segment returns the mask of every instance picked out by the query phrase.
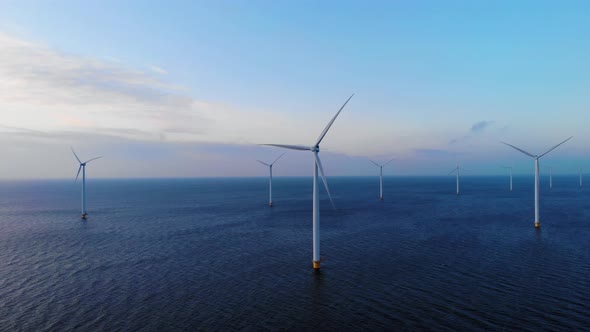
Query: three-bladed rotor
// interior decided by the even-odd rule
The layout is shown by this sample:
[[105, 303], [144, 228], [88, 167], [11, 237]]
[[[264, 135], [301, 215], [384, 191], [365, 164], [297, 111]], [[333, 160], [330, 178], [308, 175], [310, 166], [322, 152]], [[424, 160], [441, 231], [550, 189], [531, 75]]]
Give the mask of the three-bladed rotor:
[[534, 155], [522, 149], [508, 143], [501, 141], [501, 143], [502, 143], [513, 148], [522, 153], [535, 159], [538, 159], [549, 153], [572, 138], [574, 137], [570, 135], [570, 137], [558, 144], [554, 146], [545, 152], [539, 155]]
[[460, 170], [463, 171], [472, 172], [468, 169], [463, 168], [458, 165], [453, 169], [453, 170], [448, 173], [448, 175], [453, 174], [455, 172]]
[[78, 171], [75, 180], [76, 182], [78, 178], [82, 168], [86, 166], [86, 164], [94, 160], [102, 158], [102, 156], [93, 158], [88, 160], [84, 162], [82, 162], [73, 149], [72, 147], [71, 149], [75, 157], [79, 163], [79, 166]]
[[259, 160], [257, 160], [258, 162], [269, 167], [272, 167], [282, 156], [286, 154], [286, 152], [282, 154], [278, 157], [271, 163], [269, 164]]
[[372, 160], [369, 160], [370, 162], [374, 164], [378, 167], [383, 167], [385, 166], [395, 159], [396, 158], [393, 158], [391, 159], [385, 163], [381, 165], [382, 164], [379, 164]]
[[331, 203], [335, 210], [335, 206], [330, 193], [325, 175], [321, 161], [318, 155], [320, 149], [319, 145], [326, 135], [330, 128], [333, 124], [338, 116], [350, 100], [354, 95], [353, 93], [341, 107], [324, 129], [318, 138], [314, 145], [310, 146], [298, 145], [272, 144], [261, 144], [263, 145], [272, 146], [294, 150], [307, 151], [311, 151], [314, 156], [315, 162], [319, 170], [321, 177], [323, 183]]

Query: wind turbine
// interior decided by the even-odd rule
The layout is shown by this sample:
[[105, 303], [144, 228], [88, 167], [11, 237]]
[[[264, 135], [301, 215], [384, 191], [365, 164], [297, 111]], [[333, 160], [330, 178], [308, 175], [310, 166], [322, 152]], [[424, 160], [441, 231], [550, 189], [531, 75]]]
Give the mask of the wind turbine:
[[513, 187], [513, 180], [512, 167], [506, 166], [505, 166], [502, 168], [509, 169], [510, 179], [510, 190], [512, 193]]
[[273, 207], [272, 198], [272, 173], [273, 165], [286, 153], [283, 153], [271, 163], [269, 164], [266, 163], [259, 160], [256, 160], [260, 163], [269, 167], [270, 174], [269, 181], [269, 206]]
[[552, 190], [552, 167], [550, 167], [549, 170], [550, 174], [549, 172], [550, 187], [550, 190]]
[[73, 149], [72, 147], [71, 149], [75, 157], [79, 163], [80, 164], [75, 181], [77, 181], [81, 170], [82, 172], [82, 188], [81, 201], [82, 199], [81, 206], [81, 216], [82, 220], [87, 218], [86, 203], [86, 195], [85, 190], [86, 186], [85, 181], [85, 168], [87, 164], [88, 163], [92, 161], [103, 157], [99, 157], [93, 158], [84, 162], [81, 161]]
[[274, 146], [288, 149], [312, 152], [314, 159], [313, 186], [313, 264], [313, 268], [316, 270], [320, 269], [320, 219], [319, 196], [318, 173], [318, 168], [329, 199], [335, 209], [328, 187], [321, 162], [318, 154], [320, 150], [319, 145], [340, 113], [349, 101], [354, 95], [353, 93], [342, 106], [324, 129], [315, 143], [311, 146], [274, 144], [261, 144], [263, 145]]
[[535, 219], [534, 224], [536, 229], [540, 227], [539, 212], [539, 159], [558, 147], [566, 142], [574, 136], [572, 136], [551, 148], [545, 152], [540, 155], [534, 155], [513, 145], [504, 142], [500, 142], [513, 148], [522, 153], [534, 159], [535, 175], [535, 193], [534, 197], [535, 205]]
[[395, 158], [393, 158], [390, 160], [382, 165], [378, 164], [372, 160], [369, 161], [371, 162], [380, 168], [380, 200], [383, 200], [383, 167], [390, 163]]
[[579, 171], [579, 185], [581, 189], [583, 185], [583, 177], [582, 179], [583, 173], [582, 175], [583, 171], [583, 170], [580, 166]]
[[456, 168], [454, 169], [450, 172], [447, 174], [449, 175], [455, 172], [456, 172], [456, 195], [459, 195], [460, 193], [459, 181], [460, 171], [461, 169], [466, 170], [462, 168], [457, 164]]

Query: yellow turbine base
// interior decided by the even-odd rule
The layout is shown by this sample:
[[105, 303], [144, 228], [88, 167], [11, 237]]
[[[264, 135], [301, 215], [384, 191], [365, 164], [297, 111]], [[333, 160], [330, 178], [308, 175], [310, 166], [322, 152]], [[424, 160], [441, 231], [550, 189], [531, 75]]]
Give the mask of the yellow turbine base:
[[540, 228], [540, 223], [539, 222], [535, 222], [534, 226], [535, 224], [535, 228]]
[[317, 270], [318, 269], [320, 269], [320, 261], [313, 261], [313, 268]]

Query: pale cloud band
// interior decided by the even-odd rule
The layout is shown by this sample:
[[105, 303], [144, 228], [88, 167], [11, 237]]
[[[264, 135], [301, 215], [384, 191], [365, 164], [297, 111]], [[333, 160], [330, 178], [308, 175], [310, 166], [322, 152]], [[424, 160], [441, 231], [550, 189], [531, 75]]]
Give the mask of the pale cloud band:
[[106, 133], [130, 139], [205, 142], [249, 144], [263, 142], [270, 136], [279, 132], [280, 128], [273, 127], [272, 123], [283, 123], [288, 122], [277, 113], [233, 107], [226, 104], [195, 99], [182, 87], [163, 81], [160, 76], [167, 73], [163, 68], [152, 65], [145, 71], [126, 66], [118, 62], [93, 59], [58, 52], [40, 44], [31, 43], [0, 33], [0, 89], [0, 109], [2, 113], [1, 126], [13, 128], [23, 128], [22, 134], [27, 131], [48, 133], [70, 131]]
[[[101, 57], [91, 58], [64, 53], [39, 43], [30, 42], [0, 33], [0, 76], [6, 79], [0, 80], [0, 126], [26, 129], [17, 134], [23, 136], [30, 130], [49, 134], [54, 133], [73, 132], [102, 134], [140, 141], [154, 141], [237, 144], [243, 145], [273, 142], [295, 144], [311, 144], [343, 100], [334, 100], [334, 109], [317, 111], [317, 119], [310, 119], [310, 112], [290, 112], [280, 109], [266, 110], [228, 104], [221, 101], [206, 101], [191, 95], [189, 89], [167, 81], [171, 75], [164, 69], [154, 65], [143, 66], [143, 70]], [[338, 130], [334, 130], [324, 146], [332, 151], [357, 155], [368, 155], [389, 154], [393, 151], [410, 151], [417, 146], [408, 146], [408, 141], [401, 145], [392, 146], [387, 142], [413, 133], [411, 127], [398, 124], [398, 128], [392, 128], [391, 124], [376, 118], [366, 116], [366, 112], [352, 112], [348, 110], [338, 120]], [[423, 139], [416, 135], [412, 142], [419, 146], [423, 145]], [[11, 132], [0, 128], [5, 133]]]
[[[350, 92], [343, 93], [342, 100], [333, 100], [334, 108], [315, 112], [289, 112], [279, 109], [265, 110], [200, 99], [184, 87], [169, 81], [171, 74], [163, 68], [155, 65], [142, 65], [141, 69], [103, 58], [92, 58], [63, 53], [40, 43], [29, 42], [0, 32], [0, 147], [14, 159], [0, 168], [0, 177], [15, 175], [26, 177], [33, 173], [39, 177], [70, 174], [61, 172], [72, 162], [59, 153], [69, 154], [68, 146], [91, 145], [105, 152], [126, 150], [110, 159], [112, 167], [104, 175], [138, 176], [137, 171], [130, 172], [130, 158], [135, 158], [135, 169], [147, 167], [140, 157], [140, 153], [156, 153], [167, 158], [154, 158], [143, 175], [195, 176], [204, 175], [235, 175], [256, 174], [258, 165], [246, 166], [251, 154], [260, 153], [255, 143], [311, 144]], [[342, 155], [363, 156], [403, 157], [417, 162], [406, 167], [413, 172], [428, 159], [443, 163], [461, 156], [467, 144], [449, 146], [446, 142], [456, 134], [456, 129], [437, 129], [422, 121], [414, 123], [399, 121], [397, 114], [377, 116], [354, 98], [321, 148], [340, 156], [342, 164], [351, 162]], [[469, 145], [474, 145], [486, 140], [493, 149], [504, 151], [497, 143], [496, 125], [489, 121], [481, 121], [471, 125]], [[47, 167], [42, 174], [33, 165], [38, 156], [55, 162], [53, 168]], [[181, 173], [178, 168], [182, 161], [191, 161]], [[208, 146], [221, 153], [200, 149], [199, 146]], [[291, 173], [298, 174], [303, 167], [298, 166]], [[222, 160], [228, 169], [218, 168]], [[230, 155], [223, 153], [223, 149], [234, 152]], [[195, 171], [193, 165], [200, 165], [201, 170]], [[167, 148], [173, 156], [165, 157]]]

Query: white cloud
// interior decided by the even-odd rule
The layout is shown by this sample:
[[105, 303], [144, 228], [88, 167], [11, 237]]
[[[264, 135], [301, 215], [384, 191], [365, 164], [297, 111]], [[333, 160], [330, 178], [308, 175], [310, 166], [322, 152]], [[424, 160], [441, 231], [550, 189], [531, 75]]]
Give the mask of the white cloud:
[[[254, 152], [276, 157], [277, 151], [267, 148], [243, 147], [260, 143], [312, 144], [333, 114], [330, 110], [290, 112], [281, 109], [261, 110], [215, 101], [202, 100], [191, 95], [188, 89], [166, 81], [165, 70], [153, 65], [140, 70], [111, 59], [91, 58], [63, 53], [40, 44], [29, 42], [0, 33], [0, 145], [9, 163], [0, 164], [0, 177], [57, 176], [70, 176], [71, 157], [68, 146], [80, 147], [81, 154], [106, 154], [116, 149], [126, 151], [106, 159], [96, 173], [101, 176], [182, 176], [259, 174], [260, 169], [250, 156]], [[433, 120], [415, 116], [400, 122], [400, 115], [420, 112], [404, 109], [386, 114], [373, 111], [355, 96], [322, 144], [327, 166], [330, 170], [330, 153], [340, 156], [338, 169], [350, 161], [342, 153], [360, 156], [393, 156], [417, 162], [405, 166], [411, 174], [428, 160], [436, 160], [435, 173], [446, 158], [451, 161], [462, 151], [476, 151], [480, 154], [462, 154], [464, 158], [476, 158], [485, 151], [479, 146], [487, 144], [485, 152], [508, 153], [498, 142], [497, 134], [486, 131], [468, 145], [449, 147], [446, 142], [457, 133], [439, 124], [433, 127], [432, 123], [450, 118], [447, 114]], [[290, 174], [308, 174], [304, 166], [310, 163], [309, 155], [290, 153], [286, 160], [301, 160], [300, 167], [293, 168]], [[355, 165], [369, 169], [371, 165], [362, 158], [355, 164], [349, 164], [349, 174], [355, 174]], [[41, 156], [46, 166], [40, 174], [34, 161]], [[153, 153], [155, 157], [147, 163], [141, 161], [142, 156]], [[336, 100], [333, 112], [344, 102]], [[442, 149], [450, 149], [445, 155], [436, 152]], [[203, 146], [215, 147], [207, 151]], [[520, 140], [508, 136], [516, 143]], [[232, 155], [221, 153], [224, 149]], [[144, 169], [139, 174], [134, 169]], [[225, 161], [221, 169], [220, 160]]]
[[166, 70], [158, 66], [154, 65], [149, 65], [148, 68], [149, 69], [153, 72], [157, 74], [164, 75], [168, 73]]
[[146, 72], [111, 61], [93, 59], [59, 52], [44, 46], [17, 39], [0, 33], [0, 89], [1, 126], [47, 132], [72, 131], [86, 132], [90, 131], [103, 132], [107, 131], [112, 135], [128, 138], [157, 141], [164, 138], [168, 141], [234, 143], [258, 143], [281, 131], [273, 124], [291, 122], [277, 113], [241, 108], [217, 102], [210, 102], [193, 98], [185, 88], [166, 82], [151, 72], [165, 72], [161, 68], [152, 66]]
[[[7, 78], [0, 80], [0, 125], [44, 132], [91, 132], [142, 141], [243, 144], [272, 143], [297, 144], [312, 144], [332, 115], [332, 112], [286, 112], [280, 109], [267, 110], [255, 109], [214, 101], [201, 100], [190, 95], [187, 88], [165, 81], [164, 69], [153, 65], [141, 70], [104, 58], [89, 58], [60, 52], [40, 44], [28, 42], [0, 33], [0, 77]], [[365, 111], [352, 112], [349, 108], [359, 106], [355, 96], [324, 141], [322, 147], [334, 152], [362, 155], [388, 154], [428, 147], [432, 137], [443, 133], [423, 128], [421, 123], [401, 123], [371, 116]], [[334, 112], [339, 105], [343, 100], [335, 103]]]

